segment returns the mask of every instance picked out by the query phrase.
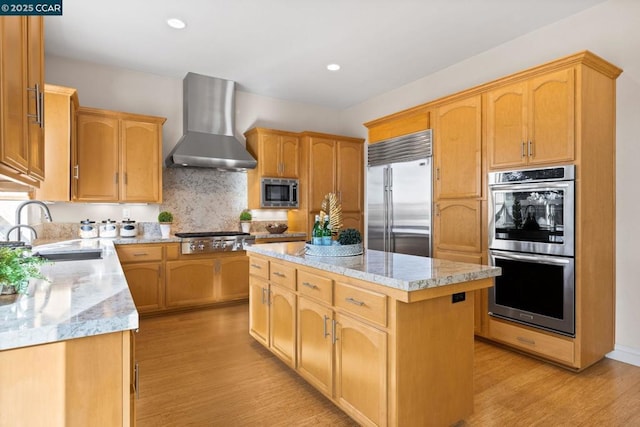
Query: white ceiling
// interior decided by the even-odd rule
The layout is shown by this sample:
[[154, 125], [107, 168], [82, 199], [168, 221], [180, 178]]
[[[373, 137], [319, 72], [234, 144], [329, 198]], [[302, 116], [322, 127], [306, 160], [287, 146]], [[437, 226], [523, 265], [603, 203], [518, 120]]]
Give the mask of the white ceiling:
[[[338, 109], [346, 108], [425, 76], [512, 39], [588, 8], [606, 0], [181, 0], [63, 0], [63, 17], [46, 17], [46, 53], [50, 54], [172, 77], [181, 78], [189, 71], [236, 81], [241, 90], [261, 95]], [[187, 29], [179, 31], [168, 28], [166, 18], [177, 17], [187, 21]], [[325, 65], [336, 62], [343, 66], [339, 72], [328, 72]]]

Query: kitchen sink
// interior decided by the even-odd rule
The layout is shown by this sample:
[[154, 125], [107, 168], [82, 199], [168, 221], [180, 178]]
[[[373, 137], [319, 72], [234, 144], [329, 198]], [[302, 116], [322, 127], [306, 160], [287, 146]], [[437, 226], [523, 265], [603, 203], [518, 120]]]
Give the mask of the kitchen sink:
[[59, 243], [37, 246], [33, 248], [33, 254], [51, 261], [62, 261], [85, 260], [98, 259], [102, 258], [102, 249], [94, 246], [86, 247], [82, 241], [76, 240], [72, 240]]

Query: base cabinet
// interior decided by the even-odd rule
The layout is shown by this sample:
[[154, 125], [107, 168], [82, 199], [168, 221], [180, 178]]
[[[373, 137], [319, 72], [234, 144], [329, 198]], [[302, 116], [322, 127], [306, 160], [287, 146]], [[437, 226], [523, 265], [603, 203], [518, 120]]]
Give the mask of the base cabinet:
[[[451, 295], [415, 296], [398, 299], [398, 293], [372, 283], [258, 254], [250, 254], [250, 335], [295, 369], [301, 377], [326, 396], [359, 424], [365, 426], [451, 425], [471, 414], [473, 407], [473, 337], [474, 303], [473, 294], [468, 291], [466, 299], [453, 301]], [[471, 290], [492, 286], [492, 278], [474, 282]], [[292, 347], [296, 350], [293, 360], [287, 358]], [[288, 285], [295, 276], [295, 286]]]
[[133, 355], [132, 331], [123, 331], [9, 350], [0, 351], [0, 382], [3, 386], [0, 392], [0, 406], [2, 410], [0, 426], [23, 426], [82, 427], [92, 425], [117, 426], [132, 426], [134, 409], [135, 375], [131, 375]]
[[199, 255], [180, 255], [178, 243], [169, 243], [165, 244], [138, 244], [116, 245], [118, 255], [137, 309], [142, 314], [155, 313], [247, 299], [249, 295], [249, 259], [243, 252]]

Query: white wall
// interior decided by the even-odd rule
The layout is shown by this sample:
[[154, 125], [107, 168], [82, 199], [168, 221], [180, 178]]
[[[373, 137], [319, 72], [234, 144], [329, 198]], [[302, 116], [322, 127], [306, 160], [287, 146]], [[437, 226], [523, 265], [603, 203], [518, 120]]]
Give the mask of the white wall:
[[488, 51], [344, 111], [341, 118], [343, 132], [366, 137], [366, 130], [361, 123], [398, 111], [567, 55], [588, 49], [625, 70], [617, 81], [617, 181], [616, 248], [617, 272], [616, 351], [610, 356], [640, 365], [640, 285], [640, 227], [637, 220], [640, 204], [636, 172], [640, 158], [640, 145], [637, 140], [638, 128], [637, 123], [640, 114], [640, 0], [612, 0], [511, 41]]

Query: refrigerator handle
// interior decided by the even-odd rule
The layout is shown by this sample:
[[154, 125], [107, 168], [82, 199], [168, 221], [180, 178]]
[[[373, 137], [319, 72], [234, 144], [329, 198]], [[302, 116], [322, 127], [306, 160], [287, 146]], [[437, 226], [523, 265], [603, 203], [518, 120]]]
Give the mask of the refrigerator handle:
[[383, 251], [388, 251], [388, 231], [387, 214], [387, 210], [389, 205], [388, 194], [388, 167], [384, 167], [383, 172], [383, 207], [384, 205], [383, 214]]
[[393, 227], [394, 211], [393, 188], [393, 168], [389, 166], [388, 171], [388, 179], [389, 185], [388, 196], [387, 223], [388, 248], [388, 252], [395, 252], [395, 244], [393, 236]]

